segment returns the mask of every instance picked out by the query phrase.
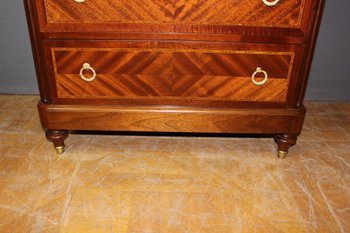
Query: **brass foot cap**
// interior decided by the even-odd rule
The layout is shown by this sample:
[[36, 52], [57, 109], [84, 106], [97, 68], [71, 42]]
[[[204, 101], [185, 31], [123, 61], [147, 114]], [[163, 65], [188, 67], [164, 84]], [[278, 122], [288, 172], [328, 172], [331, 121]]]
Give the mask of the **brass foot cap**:
[[278, 158], [283, 159], [285, 159], [287, 155], [288, 152], [280, 151], [278, 151]]
[[57, 155], [58, 154], [63, 154], [64, 152], [64, 146], [58, 146], [60, 147], [55, 147]]

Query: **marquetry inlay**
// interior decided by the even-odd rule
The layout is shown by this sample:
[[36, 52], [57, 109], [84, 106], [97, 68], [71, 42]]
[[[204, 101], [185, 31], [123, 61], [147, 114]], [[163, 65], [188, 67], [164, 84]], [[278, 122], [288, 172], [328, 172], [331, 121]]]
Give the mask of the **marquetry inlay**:
[[64, 141], [71, 130], [96, 130], [158, 132], [224, 133], [273, 135], [278, 145], [278, 156], [284, 159], [290, 146], [294, 145], [301, 131], [306, 111], [303, 102], [322, 12], [325, 0], [24, 0], [35, 59], [41, 100], [38, 106], [42, 126], [47, 129], [46, 137], [53, 142], [58, 154], [64, 151]]
[[294, 28], [300, 26], [305, 0], [280, 1], [273, 9], [267, 6], [260, 0], [236, 0], [228, 1], [206, 0], [163, 0], [165, 1], [154, 0], [88, 0], [81, 4], [77, 3], [72, 0], [45, 0], [46, 14], [47, 22], [52, 23], [117, 23], [154, 23], [161, 24], [166, 23], [175, 24], [190, 23], [188, 24], [223, 25], [242, 25], [272, 27], [289, 27]]
[[[231, 100], [248, 101], [284, 102], [287, 95], [287, 90], [294, 59], [294, 52], [252, 51], [203, 50], [140, 49], [91, 48], [52, 48], [52, 54], [57, 87], [58, 97], [63, 98], [138, 98], [203, 99], [233, 101]], [[254, 86], [250, 78], [257, 67], [264, 67], [269, 76], [268, 82], [261, 87]], [[97, 78], [91, 83], [87, 83], [79, 77], [79, 71], [83, 63], [88, 63], [96, 70]]]

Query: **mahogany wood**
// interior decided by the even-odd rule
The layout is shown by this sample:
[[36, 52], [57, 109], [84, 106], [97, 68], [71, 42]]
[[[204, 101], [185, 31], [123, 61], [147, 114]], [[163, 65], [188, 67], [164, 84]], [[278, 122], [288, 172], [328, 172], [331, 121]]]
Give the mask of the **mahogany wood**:
[[68, 137], [68, 131], [66, 130], [58, 130], [50, 129], [46, 131], [46, 136], [49, 141], [53, 142], [55, 148], [63, 148], [65, 147], [64, 140], [66, 140]]
[[261, 1], [244, 0], [236, 1], [196, 0], [174, 0], [170, 1], [148, 0], [139, 0], [117, 1], [102, 0], [86, 1], [84, 4], [78, 5], [74, 1], [68, 0], [45, 0], [46, 16], [46, 21], [49, 23], [107, 23], [143, 23], [160, 24], [169, 23], [204, 24], [237, 25], [275, 27], [300, 27], [305, 0], [283, 1], [274, 8], [276, 9], [271, 9]]
[[281, 152], [282, 152], [280, 156], [284, 156], [288, 151], [290, 147], [291, 146], [296, 144], [297, 139], [297, 135], [293, 134], [277, 134], [274, 138], [278, 145], [278, 151]]
[[[39, 109], [42, 126], [48, 129], [47, 136], [58, 147], [64, 146], [64, 141], [68, 135], [67, 130], [101, 130], [179, 132], [232, 133], [251, 133], [274, 134], [280, 152], [286, 153], [291, 145], [295, 144], [297, 135], [301, 132], [305, 111], [302, 104], [324, 4], [324, 0], [281, 0], [274, 6], [266, 6], [262, 0], [182, 0], [178, 1], [136, 0], [87, 0], [83, 3], [77, 3], [73, 0], [24, 0], [36, 67], [41, 98]], [[266, 85], [255, 86], [250, 78], [259, 66], [269, 75]], [[96, 79], [92, 82], [83, 81], [80, 77], [80, 69], [87, 62], [96, 72]], [[92, 71], [84, 70], [83, 74], [90, 75]], [[263, 79], [260, 72], [257, 79]]]
[[60, 129], [63, 127], [70, 130], [94, 130], [137, 131], [180, 132], [227, 133], [252, 133], [275, 134], [283, 133], [288, 134], [299, 134], [301, 130], [305, 114], [305, 108], [289, 109], [279, 108], [281, 109], [219, 109], [197, 108], [177, 108], [160, 106], [158, 107], [132, 107], [98, 106], [74, 105], [56, 105], [38, 104], [41, 121], [45, 126], [51, 129]]
[[[217, 52], [209, 51], [153, 51], [139, 51], [104, 49], [83, 50], [75, 49], [71, 50], [64, 48], [53, 51], [56, 86], [57, 85], [58, 98], [147, 98], [160, 97], [180, 99], [187, 98], [201, 98], [210, 100], [243, 101], [285, 102], [289, 80], [295, 53], [243, 51], [221, 51]], [[80, 77], [79, 72], [82, 66], [87, 61], [97, 72], [97, 80], [88, 84]], [[262, 86], [255, 86], [251, 80], [251, 76], [259, 66], [268, 72], [269, 78], [266, 84]]]
[[[155, 102], [155, 98], [171, 101], [172, 105], [188, 105], [189, 100], [197, 106], [214, 106], [229, 107], [240, 102], [254, 101], [254, 105], [269, 103], [282, 103], [289, 107], [295, 106], [295, 102], [288, 101], [296, 90], [291, 89], [299, 79], [302, 55], [304, 50], [302, 46], [285, 44], [225, 43], [189, 42], [127, 41], [74, 41], [67, 40], [63, 41], [44, 41], [46, 54], [45, 65], [49, 73], [47, 81], [57, 91], [51, 93], [51, 98], [54, 102], [63, 104], [68, 103], [66, 99], [79, 99], [81, 103], [92, 103], [101, 98], [107, 104], [133, 104], [136, 97], [146, 97], [147, 103]], [[97, 77], [96, 81], [92, 83], [84, 83], [79, 76], [80, 69], [86, 61], [96, 69]], [[257, 87], [251, 81], [251, 76], [259, 65], [269, 73], [269, 79], [265, 86]], [[194, 101], [201, 97], [201, 101]], [[125, 87], [130, 82], [134, 83]], [[205, 86], [205, 90], [199, 88]]]
[[213, 0], [170, 0], [165, 1], [147, 0], [115, 1], [101, 0], [87, 1], [83, 4], [77, 4], [72, 0], [39, 0], [37, 3], [37, 10], [39, 14], [40, 30], [43, 32], [101, 32], [119, 32], [170, 33], [225, 34], [253, 35], [263, 34], [267, 32], [269, 36], [276, 33], [277, 38], [282, 31], [284, 35], [299, 36], [304, 34], [307, 28], [310, 9], [314, 4], [312, 0], [308, 0], [280, 1], [280, 3], [272, 8], [267, 6], [260, 0], [221, 1]]

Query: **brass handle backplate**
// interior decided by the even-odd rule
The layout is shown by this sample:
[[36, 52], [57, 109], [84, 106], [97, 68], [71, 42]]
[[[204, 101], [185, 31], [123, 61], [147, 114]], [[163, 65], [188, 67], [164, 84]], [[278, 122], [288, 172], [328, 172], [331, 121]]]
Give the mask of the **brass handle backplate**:
[[[254, 73], [253, 73], [251, 78], [253, 83], [257, 86], [260, 86], [265, 84], [268, 80], [268, 76], [267, 72], [262, 69], [263, 68], [258, 67]], [[256, 75], [258, 74], [260, 73], [264, 74], [264, 76], [263, 80], [259, 81], [256, 80]]]
[[262, 0], [265, 5], [269, 6], [273, 6], [277, 5], [280, 0], [268, 1], [270, 0]]
[[[84, 63], [80, 71], [80, 75], [81, 79], [85, 80], [83, 81], [91, 82], [95, 80], [97, 75], [96, 76], [96, 71], [89, 65], [91, 64], [85, 63]], [[88, 78], [84, 76], [83, 72], [84, 70], [88, 70], [92, 72], [92, 77]]]

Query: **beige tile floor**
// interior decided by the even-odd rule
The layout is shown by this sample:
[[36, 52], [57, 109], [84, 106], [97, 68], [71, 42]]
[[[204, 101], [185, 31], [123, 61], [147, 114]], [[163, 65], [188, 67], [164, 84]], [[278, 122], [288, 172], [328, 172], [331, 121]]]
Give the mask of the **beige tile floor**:
[[71, 134], [67, 141], [67, 151], [61, 156], [56, 155], [51, 143], [46, 141], [38, 120], [36, 105], [39, 98], [35, 96], [18, 96], [0, 95], [0, 232], [61, 232], [170, 233], [283, 232], [350, 232], [350, 103], [307, 103], [308, 112], [303, 133], [299, 138], [298, 144], [292, 148], [287, 160], [278, 160], [275, 156], [276, 145], [271, 138], [199, 137], [124, 136], [116, 135]]

